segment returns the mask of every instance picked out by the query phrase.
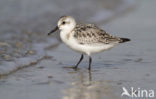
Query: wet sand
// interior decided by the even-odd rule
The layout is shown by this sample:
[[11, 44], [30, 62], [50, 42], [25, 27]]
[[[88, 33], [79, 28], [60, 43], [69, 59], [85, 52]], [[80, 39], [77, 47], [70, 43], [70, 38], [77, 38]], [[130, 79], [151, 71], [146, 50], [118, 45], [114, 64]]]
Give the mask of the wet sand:
[[88, 63], [88, 58], [87, 55], [81, 64], [80, 64], [78, 72], [71, 69], [63, 68], [65, 66], [71, 66], [76, 63], [80, 56], [79, 54], [66, 47], [64, 44], [60, 44], [57, 48], [51, 51], [50, 48], [46, 50], [47, 55], [51, 56], [52, 58], [41, 61], [37, 64], [30, 67], [18, 71], [8, 76], [4, 77], [0, 80], [0, 96], [4, 99], [40, 99], [88, 99], [131, 99], [125, 96], [121, 97], [122, 87], [130, 88], [131, 87], [145, 89], [151, 89], [156, 90], [156, 78], [155, 80], [156, 71], [156, 55], [155, 53], [156, 47], [152, 45], [156, 42], [155, 36], [156, 37], [155, 31], [156, 23], [156, 14], [152, 12], [156, 7], [155, 5], [156, 1], [154, 0], [149, 1], [145, 0], [140, 0], [140, 4], [138, 6], [136, 10], [124, 16], [110, 22], [105, 25], [99, 26], [104, 29], [108, 32], [121, 37], [127, 37], [131, 39], [131, 41], [124, 44], [121, 44], [110, 50], [102, 53], [93, 55], [93, 60], [92, 69], [90, 73], [87, 69]]

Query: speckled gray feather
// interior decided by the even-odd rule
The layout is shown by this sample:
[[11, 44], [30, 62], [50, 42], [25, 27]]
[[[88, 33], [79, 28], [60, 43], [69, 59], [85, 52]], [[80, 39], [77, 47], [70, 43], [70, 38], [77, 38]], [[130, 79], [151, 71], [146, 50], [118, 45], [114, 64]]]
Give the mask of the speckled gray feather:
[[77, 24], [73, 31], [74, 32], [74, 36], [77, 41], [81, 44], [97, 44], [101, 43], [99, 44], [104, 44], [117, 43], [122, 41], [120, 38], [113, 36], [107, 33], [103, 30], [98, 28], [98, 27], [93, 24]]

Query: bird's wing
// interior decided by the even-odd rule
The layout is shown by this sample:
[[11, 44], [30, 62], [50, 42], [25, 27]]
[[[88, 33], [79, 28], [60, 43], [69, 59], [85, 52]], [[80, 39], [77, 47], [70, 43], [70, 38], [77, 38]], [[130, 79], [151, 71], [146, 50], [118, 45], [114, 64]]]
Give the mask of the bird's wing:
[[105, 44], [116, 43], [121, 41], [121, 39], [111, 35], [107, 33], [103, 30], [98, 28], [98, 27], [93, 24], [77, 24], [75, 28], [74, 29], [74, 36], [78, 43], [79, 42], [81, 44]]

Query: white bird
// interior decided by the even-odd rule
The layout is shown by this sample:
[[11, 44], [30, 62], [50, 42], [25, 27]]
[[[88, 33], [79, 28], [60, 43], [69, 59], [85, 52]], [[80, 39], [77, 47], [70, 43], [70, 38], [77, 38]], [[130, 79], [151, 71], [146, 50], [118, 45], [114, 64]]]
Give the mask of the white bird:
[[69, 16], [62, 16], [58, 21], [57, 26], [51, 31], [47, 34], [49, 35], [59, 29], [60, 31], [60, 35], [61, 39], [67, 46], [76, 51], [81, 53], [81, 57], [77, 64], [72, 68], [76, 69], [78, 69], [77, 68], [79, 64], [82, 60], [83, 58], [83, 54], [87, 54], [89, 57], [89, 64], [88, 68], [90, 71], [91, 67], [91, 64], [92, 60], [91, 55], [92, 53], [96, 53], [104, 51], [109, 49], [113, 47], [119, 43], [121, 43], [126, 42], [131, 40], [127, 38], [121, 38], [113, 36], [107, 33], [103, 30], [99, 28], [93, 24], [80, 24], [76, 23], [75, 19], [73, 17]]

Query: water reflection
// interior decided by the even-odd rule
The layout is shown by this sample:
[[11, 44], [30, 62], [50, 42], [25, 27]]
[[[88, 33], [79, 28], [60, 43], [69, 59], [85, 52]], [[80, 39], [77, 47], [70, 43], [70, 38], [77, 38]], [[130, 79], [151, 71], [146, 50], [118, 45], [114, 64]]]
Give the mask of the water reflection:
[[62, 99], [101, 99], [105, 98], [114, 99], [118, 99], [118, 98], [112, 91], [113, 88], [112, 87], [109, 83], [109, 81], [96, 81], [95, 78], [92, 78], [92, 73], [93, 73], [95, 72], [84, 70], [79, 70], [75, 72], [71, 75], [73, 79], [73, 82], [71, 82], [71, 87], [67, 89], [66, 89], [63, 91], [65, 95]]

